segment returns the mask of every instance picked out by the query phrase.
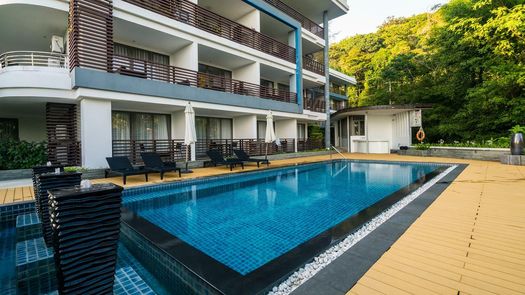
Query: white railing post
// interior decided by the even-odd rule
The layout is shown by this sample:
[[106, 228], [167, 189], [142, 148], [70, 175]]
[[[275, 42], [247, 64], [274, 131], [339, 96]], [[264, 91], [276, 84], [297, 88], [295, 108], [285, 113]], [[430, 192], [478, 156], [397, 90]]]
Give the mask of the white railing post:
[[31, 52], [31, 66], [34, 66], [34, 54], [35, 53]]

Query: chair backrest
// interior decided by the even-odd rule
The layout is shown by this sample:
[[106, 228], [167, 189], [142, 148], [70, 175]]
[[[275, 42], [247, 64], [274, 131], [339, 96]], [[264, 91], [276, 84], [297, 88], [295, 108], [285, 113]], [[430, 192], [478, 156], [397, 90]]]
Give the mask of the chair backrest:
[[218, 150], [214, 149], [210, 149], [212, 150], [208, 150], [206, 153], [211, 160], [212, 161], [216, 163], [220, 163], [225, 162], [225, 160], [221, 153]]
[[132, 164], [131, 163], [127, 157], [123, 156], [117, 156], [113, 157], [107, 157], [106, 159], [111, 170], [117, 171], [122, 170], [132, 170], [133, 168]]
[[238, 158], [241, 160], [246, 160], [250, 158], [248, 154], [243, 150], [238, 149], [234, 149], [233, 151], [237, 157]]
[[158, 154], [154, 152], [145, 152], [140, 154], [144, 162], [145, 166], [149, 167], [153, 167], [158, 168], [163, 166], [164, 164], [159, 154]]

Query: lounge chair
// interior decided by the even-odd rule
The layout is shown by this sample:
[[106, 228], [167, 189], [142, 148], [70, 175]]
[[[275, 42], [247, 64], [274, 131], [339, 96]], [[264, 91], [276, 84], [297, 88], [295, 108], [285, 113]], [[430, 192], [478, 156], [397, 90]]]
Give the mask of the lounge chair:
[[233, 151], [239, 160], [246, 162], [253, 162], [257, 163], [257, 167], [260, 167], [260, 163], [265, 163], [268, 167], [270, 163], [269, 160], [265, 159], [260, 159], [252, 158], [243, 150], [238, 149], [234, 149]]
[[244, 169], [244, 165], [243, 161], [236, 159], [231, 159], [225, 160], [220, 151], [212, 149], [206, 152], [211, 161], [214, 166], [221, 165], [225, 165], [229, 167], [231, 172], [236, 165], [241, 165], [242, 169]]
[[145, 168], [150, 170], [155, 171], [160, 173], [161, 181], [165, 173], [173, 171], [178, 172], [180, 178], [181, 176], [181, 168], [177, 168], [175, 162], [163, 162], [160, 155], [156, 153], [152, 152], [147, 152], [143, 153], [140, 153], [145, 165]]
[[123, 156], [118, 156], [114, 157], [107, 157], [106, 159], [110, 168], [105, 170], [105, 178], [107, 178], [111, 172], [123, 175], [123, 183], [125, 186], [127, 176], [138, 175], [145, 175], [146, 183], [148, 180], [148, 175], [151, 171], [147, 169], [143, 168], [133, 167], [131, 163], [127, 157]]

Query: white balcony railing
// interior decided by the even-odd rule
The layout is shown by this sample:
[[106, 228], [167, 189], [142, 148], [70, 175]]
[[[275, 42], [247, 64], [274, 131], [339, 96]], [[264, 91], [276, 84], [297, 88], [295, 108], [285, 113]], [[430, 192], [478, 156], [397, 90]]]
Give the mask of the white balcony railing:
[[0, 69], [3, 68], [15, 66], [26, 66], [41, 67], [64, 68], [68, 67], [67, 55], [65, 54], [49, 52], [33, 51], [13, 51], [11, 52], [7, 52], [0, 55]]

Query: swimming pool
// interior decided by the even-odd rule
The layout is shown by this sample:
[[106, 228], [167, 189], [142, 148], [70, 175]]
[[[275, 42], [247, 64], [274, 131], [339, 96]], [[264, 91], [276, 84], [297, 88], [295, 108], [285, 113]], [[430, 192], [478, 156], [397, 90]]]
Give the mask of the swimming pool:
[[151, 247], [158, 247], [222, 293], [235, 293], [244, 290], [258, 291], [267, 287], [307, 262], [313, 257], [348, 234], [357, 227], [382, 211], [445, 169], [444, 165], [424, 163], [397, 163], [350, 161], [335, 161], [266, 170], [261, 172], [247, 173], [126, 191], [124, 222], [151, 242]]

